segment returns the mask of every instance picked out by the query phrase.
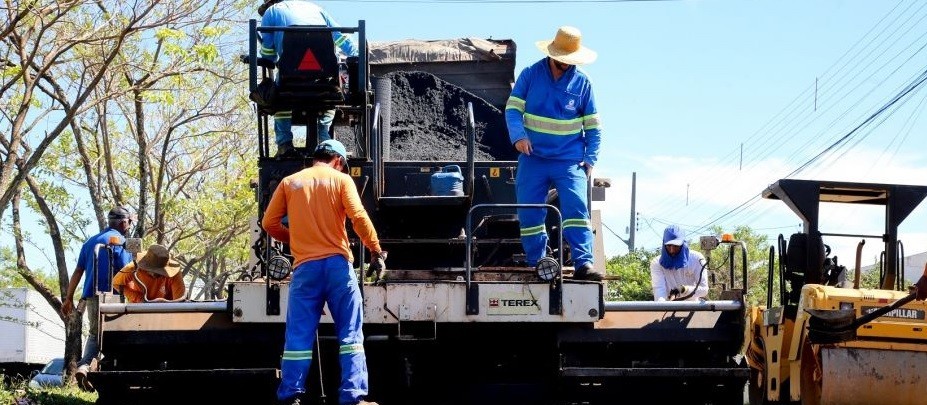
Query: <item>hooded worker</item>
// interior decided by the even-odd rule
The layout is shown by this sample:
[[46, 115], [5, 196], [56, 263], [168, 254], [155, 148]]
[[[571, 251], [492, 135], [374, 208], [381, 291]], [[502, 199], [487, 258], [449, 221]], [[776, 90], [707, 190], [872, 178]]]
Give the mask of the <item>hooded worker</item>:
[[708, 292], [708, 283], [706, 271], [706, 259], [701, 253], [689, 250], [685, 236], [685, 232], [677, 225], [672, 225], [665, 228], [663, 236], [663, 243], [660, 256], [656, 257], [652, 260], [650, 268], [653, 291], [655, 301], [676, 300], [695, 300], [705, 297]]
[[[574, 279], [601, 280], [603, 275], [594, 271], [592, 250], [593, 236], [590, 226], [587, 196], [589, 179], [598, 157], [600, 141], [600, 122], [590, 80], [577, 66], [592, 63], [598, 54], [582, 45], [581, 31], [574, 27], [564, 26], [559, 28], [553, 40], [537, 41], [537, 48], [547, 56], [520, 72], [506, 105], [505, 116], [510, 140], [519, 153], [516, 181], [516, 195], [518, 204], [544, 204], [551, 184], [558, 192], [563, 223], [562, 232], [571, 249], [570, 253], [575, 267]], [[546, 210], [535, 208], [523, 208], [518, 210], [522, 243], [528, 265], [533, 267], [545, 255], [548, 241], [545, 225]]]

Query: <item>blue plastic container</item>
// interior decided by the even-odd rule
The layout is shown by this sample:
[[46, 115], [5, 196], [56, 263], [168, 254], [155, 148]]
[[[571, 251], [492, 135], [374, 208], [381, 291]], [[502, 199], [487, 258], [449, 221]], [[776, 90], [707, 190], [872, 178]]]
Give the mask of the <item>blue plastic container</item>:
[[441, 172], [432, 173], [431, 180], [431, 196], [463, 196], [463, 176], [459, 165], [449, 165], [442, 168]]

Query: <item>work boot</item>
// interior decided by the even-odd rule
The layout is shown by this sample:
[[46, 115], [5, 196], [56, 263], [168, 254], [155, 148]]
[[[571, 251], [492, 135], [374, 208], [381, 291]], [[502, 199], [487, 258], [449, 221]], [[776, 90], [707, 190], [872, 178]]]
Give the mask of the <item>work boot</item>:
[[78, 387], [82, 390], [88, 392], [92, 392], [94, 389], [92, 385], [89, 381], [87, 377], [90, 369], [89, 365], [84, 364], [78, 367], [76, 371], [75, 376], [77, 383]]
[[298, 152], [293, 145], [292, 141], [288, 141], [278, 145], [276, 156], [274, 157], [281, 158], [298, 157], [299, 153]]
[[593, 270], [593, 266], [592, 263], [585, 263], [574, 270], [573, 279], [576, 280], [601, 281], [604, 279], [603, 275]]

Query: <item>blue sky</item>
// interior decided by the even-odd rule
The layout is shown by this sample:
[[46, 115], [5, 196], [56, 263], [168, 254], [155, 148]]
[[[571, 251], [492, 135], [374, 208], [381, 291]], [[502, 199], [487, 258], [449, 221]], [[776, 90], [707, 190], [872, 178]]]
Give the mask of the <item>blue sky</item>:
[[[746, 224], [774, 239], [780, 232], [787, 236], [799, 229], [800, 220], [780, 202], [752, 199], [776, 179], [784, 178], [856, 127], [927, 68], [927, 6], [927, 2], [914, 0], [870, 1], [700, 1], [520, 3], [464, 3], [435, 0], [430, 2], [389, 3], [354, 1], [318, 1], [345, 26], [366, 19], [369, 41], [477, 37], [515, 40], [518, 47], [516, 73], [543, 56], [533, 42], [551, 38], [559, 25], [573, 25], [582, 31], [584, 44], [599, 53], [598, 61], [584, 68], [593, 81], [605, 130], [597, 176], [614, 180], [606, 204], [598, 204], [606, 224], [623, 238], [630, 219], [630, 173], [637, 173], [638, 247], [654, 248], [660, 245], [660, 234], [667, 223], [678, 223], [690, 231], [692, 241], [706, 232], [703, 226], [713, 222], [727, 229]], [[921, 117], [927, 91], [918, 88], [843, 143], [791, 177], [844, 181], [927, 184], [927, 157], [923, 154], [927, 117]], [[837, 207], [824, 211], [821, 229], [826, 232], [880, 234], [883, 212]], [[901, 227], [907, 253], [927, 251], [927, 209], [921, 207]], [[825, 240], [849, 264], [857, 238]], [[608, 256], [627, 252], [626, 245], [606, 230], [605, 249]], [[869, 240], [865, 257], [876, 257], [875, 240]], [[745, 209], [722, 215], [747, 201]]]

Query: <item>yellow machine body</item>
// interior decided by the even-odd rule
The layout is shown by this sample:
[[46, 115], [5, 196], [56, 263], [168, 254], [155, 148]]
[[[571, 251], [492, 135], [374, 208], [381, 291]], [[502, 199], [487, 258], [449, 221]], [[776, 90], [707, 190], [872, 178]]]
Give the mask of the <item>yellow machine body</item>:
[[754, 372], [751, 378], [751, 404], [792, 401], [804, 404], [927, 404], [927, 378], [918, 367], [927, 363], [927, 302], [919, 301], [911, 302], [858, 328], [856, 339], [837, 344], [815, 344], [807, 338], [808, 309], [824, 310], [853, 309], [857, 318], [877, 308], [885, 306], [906, 296], [906, 292], [882, 290], [841, 288], [808, 283], [803, 288], [794, 323], [782, 315], [782, 307], [771, 308], [757, 307], [750, 313], [752, 334], [747, 360]]

